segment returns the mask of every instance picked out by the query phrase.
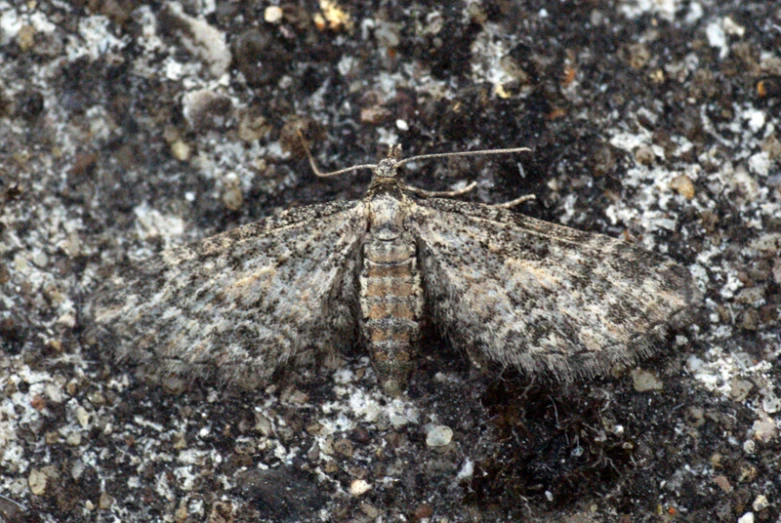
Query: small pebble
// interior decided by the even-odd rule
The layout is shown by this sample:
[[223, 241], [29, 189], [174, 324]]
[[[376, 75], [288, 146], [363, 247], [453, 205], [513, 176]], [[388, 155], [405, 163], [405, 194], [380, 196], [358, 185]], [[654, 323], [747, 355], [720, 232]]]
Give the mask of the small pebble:
[[656, 391], [663, 389], [663, 384], [653, 373], [640, 369], [633, 369], [631, 372], [634, 388], [637, 392]]
[[399, 429], [407, 425], [409, 422], [408, 418], [398, 413], [394, 413], [389, 416], [390, 423], [395, 429]]
[[440, 447], [448, 445], [451, 441], [453, 436], [453, 431], [450, 427], [443, 425], [437, 425], [431, 427], [428, 431], [426, 437], [426, 445], [430, 447]]
[[34, 264], [40, 268], [44, 268], [48, 263], [48, 257], [44, 251], [38, 250], [34, 252], [31, 260], [33, 264]]
[[650, 146], [646, 145], [640, 145], [635, 152], [635, 158], [638, 163], [645, 165], [652, 165], [656, 157], [656, 156], [653, 150]]
[[752, 504], [753, 510], [758, 512], [763, 510], [769, 506], [768, 500], [766, 496], [759, 494], [755, 499]]
[[240, 114], [238, 129], [238, 135], [241, 140], [247, 142], [252, 142], [260, 139], [267, 135], [271, 132], [272, 128], [271, 124], [261, 115], [254, 115], [246, 113]]
[[271, 422], [267, 417], [260, 413], [256, 413], [255, 418], [255, 430], [264, 436], [269, 437], [273, 432], [273, 428]]
[[739, 518], [737, 523], [754, 523], [755, 520], [754, 515], [752, 512], [748, 512]]
[[714, 482], [726, 493], [730, 493], [732, 491], [732, 487], [728, 479], [723, 475], [719, 475], [714, 478]]
[[277, 24], [281, 22], [283, 17], [283, 12], [281, 8], [277, 6], [270, 6], [265, 9], [264, 14], [264, 20], [269, 23]]
[[347, 458], [351, 458], [354, 452], [353, 444], [348, 440], [343, 438], [334, 442], [333, 447], [334, 451], [339, 454]]
[[777, 429], [775, 421], [771, 417], [764, 413], [761, 413], [760, 419], [756, 420], [752, 426], [752, 430], [754, 434], [754, 439], [762, 443], [768, 443], [777, 437]]
[[738, 378], [733, 378], [730, 383], [730, 396], [734, 401], [741, 402], [747, 398], [753, 387], [753, 385], [750, 381], [746, 380], [742, 380]]
[[228, 210], [236, 212], [241, 209], [244, 201], [242, 192], [237, 183], [231, 183], [226, 188], [221, 199], [223, 204]]
[[83, 429], [88, 429], [90, 425], [90, 416], [86, 409], [82, 406], [78, 406], [75, 412], [77, 420]]
[[17, 34], [17, 43], [22, 52], [26, 52], [34, 47], [35, 41], [35, 28], [31, 25], [23, 25], [19, 30]]
[[32, 469], [28, 477], [28, 485], [32, 494], [40, 496], [45, 492], [47, 484], [47, 478], [45, 474], [42, 470], [38, 469]]
[[690, 178], [686, 175], [682, 174], [674, 178], [670, 183], [670, 188], [674, 190], [679, 194], [684, 197], [688, 199], [694, 198], [695, 194], [695, 188], [694, 184]]
[[380, 513], [378, 509], [372, 505], [367, 503], [363, 503], [359, 505], [359, 507], [363, 513], [371, 519], [375, 519], [379, 517]]
[[174, 158], [180, 161], [187, 161], [190, 157], [192, 150], [188, 144], [181, 140], [177, 140], [170, 145], [171, 152]]
[[367, 481], [360, 479], [353, 481], [350, 486], [350, 493], [356, 496], [359, 496], [367, 492], [371, 489], [371, 485]]
[[98, 506], [101, 510], [106, 510], [110, 508], [113, 503], [113, 499], [110, 495], [105, 492], [102, 492], [99, 497]]

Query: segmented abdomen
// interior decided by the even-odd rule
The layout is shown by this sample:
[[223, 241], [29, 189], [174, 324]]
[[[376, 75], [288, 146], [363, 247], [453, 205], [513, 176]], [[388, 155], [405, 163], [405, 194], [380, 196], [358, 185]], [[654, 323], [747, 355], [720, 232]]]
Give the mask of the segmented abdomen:
[[416, 244], [405, 234], [391, 240], [383, 240], [373, 237], [364, 247], [364, 259], [360, 279], [361, 333], [383, 388], [390, 393], [397, 393], [404, 389], [415, 355], [415, 350], [420, 334], [420, 323], [423, 307], [423, 295], [416, 255]]

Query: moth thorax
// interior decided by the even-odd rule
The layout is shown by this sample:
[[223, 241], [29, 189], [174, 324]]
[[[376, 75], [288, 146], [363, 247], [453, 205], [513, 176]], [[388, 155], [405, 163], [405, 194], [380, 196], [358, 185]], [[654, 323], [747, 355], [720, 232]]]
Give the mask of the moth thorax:
[[405, 229], [404, 222], [406, 214], [402, 201], [389, 194], [382, 194], [373, 198], [370, 204], [370, 225], [371, 237], [376, 240], [387, 241], [398, 239], [405, 233]]

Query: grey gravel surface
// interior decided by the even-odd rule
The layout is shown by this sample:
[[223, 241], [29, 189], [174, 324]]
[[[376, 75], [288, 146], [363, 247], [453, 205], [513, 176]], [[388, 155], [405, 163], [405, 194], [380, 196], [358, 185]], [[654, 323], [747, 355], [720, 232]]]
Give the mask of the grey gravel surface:
[[[781, 522], [781, 327], [781, 1], [688, 0], [388, 2], [138, 2], [127, 0], [0, 2], [0, 521], [28, 522], [471, 521], [633, 522], [680, 521]], [[478, 371], [436, 336], [429, 337], [406, 396], [390, 399], [381, 392], [365, 353], [358, 349], [333, 361], [291, 369], [255, 392], [238, 392], [170, 379], [150, 384], [85, 337], [83, 303], [109, 275], [166, 248], [215, 234], [293, 206], [362, 196], [369, 173], [322, 180], [312, 175], [296, 137], [299, 128], [308, 136], [319, 162], [328, 170], [377, 160], [396, 142], [409, 154], [528, 145], [531, 155], [422, 164], [405, 169], [408, 182], [429, 190], [447, 190], [475, 180], [480, 186], [468, 199], [492, 204], [535, 193], [538, 203], [521, 208], [522, 213], [577, 228], [626, 238], [689, 267], [706, 299], [696, 321], [659, 348], [660, 356], [601, 379], [566, 385], [536, 382], [509, 371]]]

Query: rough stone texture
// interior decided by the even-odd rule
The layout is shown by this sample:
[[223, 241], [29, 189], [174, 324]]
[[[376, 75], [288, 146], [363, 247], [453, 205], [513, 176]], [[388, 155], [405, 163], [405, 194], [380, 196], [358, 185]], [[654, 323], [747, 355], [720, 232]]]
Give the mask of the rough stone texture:
[[[779, 420], [779, 240], [781, 233], [779, 115], [781, 100], [781, 11], [776, 1], [609, 2], [507, 1], [447, 4], [342, 2], [280, 3], [284, 18], [273, 24], [263, 22], [266, 3], [220, 2], [213, 12], [198, 11], [211, 3], [183, 2], [181, 11], [139, 2], [0, 2], [0, 513], [9, 521], [270, 521], [276, 516], [258, 500], [246, 473], [274, 469], [279, 483], [323, 494], [299, 520], [366, 521], [370, 517], [466, 521], [656, 521], [663, 519], [777, 521], [781, 504]], [[234, 228], [295, 205], [361, 197], [369, 175], [315, 179], [297, 143], [296, 129], [304, 130], [325, 170], [378, 160], [397, 141], [411, 154], [524, 145], [533, 149], [530, 159], [457, 160], [407, 167], [407, 182], [437, 191], [476, 179], [480, 188], [469, 198], [491, 204], [534, 193], [541, 204], [523, 209], [529, 215], [584, 230], [628, 239], [687, 266], [705, 295], [705, 309], [691, 327], [669, 342], [665, 357], [642, 365], [665, 385], [661, 391], [636, 392], [629, 371], [597, 381], [556, 384], [525, 381], [522, 375], [475, 372], [463, 356], [435, 338], [420, 347], [423, 358], [404, 397], [390, 400], [382, 394], [364, 353], [345, 354], [317, 369], [305, 367], [249, 395], [171, 381], [152, 387], [84, 341], [83, 297], [120, 269], [163, 249]], [[458, 436], [446, 447], [427, 448], [425, 425], [449, 425]], [[183, 101], [193, 92], [203, 102], [185, 115]], [[734, 379], [754, 384], [745, 394], [732, 395]], [[349, 456], [333, 446], [344, 438], [354, 443]]]

